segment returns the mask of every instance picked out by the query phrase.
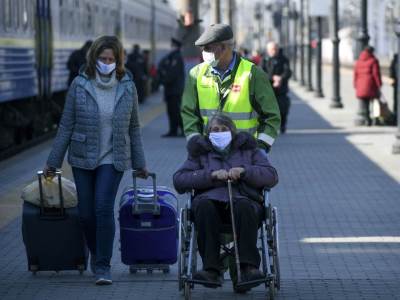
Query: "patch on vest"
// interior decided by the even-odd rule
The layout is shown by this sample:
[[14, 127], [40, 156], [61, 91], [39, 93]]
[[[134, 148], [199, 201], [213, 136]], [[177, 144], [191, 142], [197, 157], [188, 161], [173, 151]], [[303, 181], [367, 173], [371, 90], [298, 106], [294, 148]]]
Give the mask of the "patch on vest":
[[203, 76], [201, 79], [201, 86], [205, 87], [209, 87], [213, 85], [213, 79], [208, 77]]
[[236, 84], [232, 86], [232, 92], [240, 92], [241, 89], [241, 85]]

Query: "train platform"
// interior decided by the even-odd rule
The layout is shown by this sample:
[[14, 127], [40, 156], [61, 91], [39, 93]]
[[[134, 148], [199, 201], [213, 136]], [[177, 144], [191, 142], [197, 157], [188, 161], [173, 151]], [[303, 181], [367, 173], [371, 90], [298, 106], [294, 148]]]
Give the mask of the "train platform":
[[[292, 104], [287, 133], [278, 138], [269, 156], [272, 163], [277, 169], [280, 177], [280, 183], [271, 193], [271, 200], [279, 208], [280, 251], [282, 286], [276, 299], [400, 299], [400, 157], [391, 154], [390, 149], [394, 139], [395, 127], [354, 127], [353, 122], [355, 111], [354, 93], [349, 85], [351, 74], [342, 74], [344, 110], [329, 110], [329, 96], [324, 99], [316, 98], [297, 83], [292, 83]], [[0, 299], [8, 300], [15, 299], [179, 299], [176, 265], [172, 266], [170, 274], [154, 273], [129, 274], [128, 267], [121, 263], [117, 231], [112, 262], [113, 285], [100, 287], [94, 285], [94, 279], [90, 272], [80, 275], [76, 272], [40, 272], [35, 276], [28, 272], [24, 247], [22, 242], [19, 193], [22, 186], [34, 178], [35, 171], [43, 167], [51, 142], [49, 141], [0, 164], [0, 272]], [[167, 120], [160, 95], [155, 95], [141, 109], [144, 144], [149, 169], [158, 173], [158, 184], [172, 186], [172, 175], [186, 157], [184, 138], [161, 139], [160, 135], [166, 132]], [[233, 294], [231, 283], [226, 276], [223, 287], [218, 289], [207, 289], [196, 285], [192, 295], [192, 299], [266, 299], [267, 291], [261, 285], [245, 295]], [[324, 93], [330, 95], [330, 69], [324, 69]], [[128, 172], [121, 181], [120, 190], [132, 182]], [[68, 166], [64, 166], [66, 177], [70, 176]], [[179, 197], [180, 205], [186, 199], [184, 195]]]

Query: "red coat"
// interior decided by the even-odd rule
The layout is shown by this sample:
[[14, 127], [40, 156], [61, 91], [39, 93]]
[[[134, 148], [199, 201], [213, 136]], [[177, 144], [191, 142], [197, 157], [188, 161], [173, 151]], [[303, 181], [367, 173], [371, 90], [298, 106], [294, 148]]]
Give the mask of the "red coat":
[[368, 51], [365, 50], [360, 53], [359, 59], [355, 62], [354, 72], [353, 85], [356, 90], [356, 94], [357, 98], [367, 98], [369, 99], [378, 97], [380, 88], [382, 85], [379, 63], [374, 55]]

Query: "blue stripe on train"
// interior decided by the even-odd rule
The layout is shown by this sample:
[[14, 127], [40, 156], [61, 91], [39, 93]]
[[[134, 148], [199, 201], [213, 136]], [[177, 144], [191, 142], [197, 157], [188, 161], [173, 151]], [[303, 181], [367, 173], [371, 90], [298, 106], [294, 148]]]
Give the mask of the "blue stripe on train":
[[33, 48], [0, 47], [0, 102], [20, 99], [28, 97], [36, 96], [38, 92], [38, 81], [35, 66], [35, 53]]
[[69, 72], [67, 68], [67, 63], [68, 59], [71, 54], [75, 49], [55, 49], [53, 55], [53, 62], [52, 79], [51, 88], [52, 92], [65, 91], [68, 87], [67, 82], [68, 80]]

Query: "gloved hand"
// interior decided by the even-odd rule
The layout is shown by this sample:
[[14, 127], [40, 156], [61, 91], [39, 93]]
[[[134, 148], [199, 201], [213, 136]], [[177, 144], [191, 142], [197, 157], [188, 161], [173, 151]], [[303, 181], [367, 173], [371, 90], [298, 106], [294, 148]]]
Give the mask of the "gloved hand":
[[213, 171], [211, 175], [212, 178], [214, 179], [221, 180], [223, 181], [228, 180], [229, 176], [228, 172], [226, 170], [222, 169], [214, 171]]
[[243, 174], [245, 172], [244, 168], [240, 167], [234, 167], [229, 170], [228, 175], [231, 180], [236, 181], [240, 179], [242, 173]]
[[271, 146], [266, 143], [265, 142], [261, 140], [257, 140], [258, 148], [262, 149], [263, 150], [267, 153], [269, 153], [271, 149]]

